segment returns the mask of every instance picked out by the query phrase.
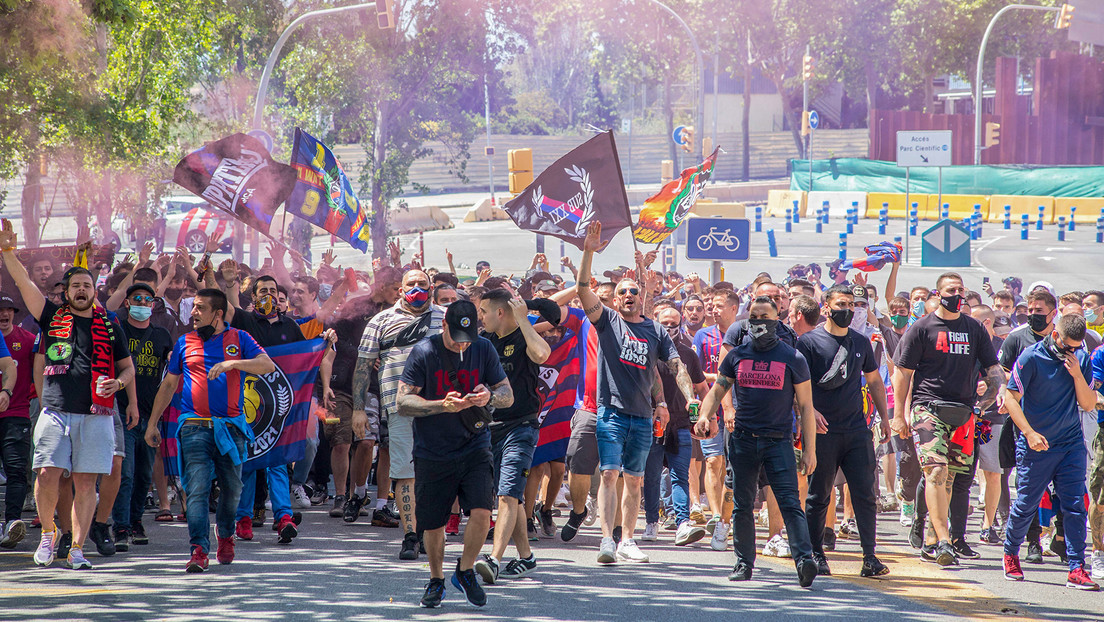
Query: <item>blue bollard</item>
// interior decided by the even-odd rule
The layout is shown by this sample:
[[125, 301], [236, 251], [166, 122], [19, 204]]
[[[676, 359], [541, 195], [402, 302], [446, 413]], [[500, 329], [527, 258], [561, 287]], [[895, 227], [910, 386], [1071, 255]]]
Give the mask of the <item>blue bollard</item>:
[[852, 201], [852, 214], [853, 224], [857, 225], [859, 216], [858, 217], [859, 212], [859, 208], [858, 201]]
[[762, 215], [763, 209], [760, 205], [755, 208], [755, 232], [762, 232]]
[[1045, 216], [1045, 206], [1038, 206], [1038, 218], [1036, 222], [1036, 230], [1041, 231], [1043, 230], [1043, 220]]
[[1065, 216], [1060, 216], [1059, 220], [1058, 241], [1062, 242], [1065, 241], [1066, 235], [1066, 220]]
[[1069, 223], [1069, 228], [1070, 233], [1075, 231], [1075, 220], [1076, 206], [1071, 206], [1070, 210]]
[[792, 214], [792, 221], [795, 225], [800, 223], [800, 215], [799, 202], [795, 200], [793, 209]]
[[770, 257], [777, 257], [778, 255], [776, 240], [774, 229], [768, 229], [767, 233], [768, 249]]
[[973, 223], [973, 229], [976, 236], [972, 239], [979, 240], [982, 238], [982, 231], [983, 221], [980, 212], [975, 212], [972, 217]]
[[1021, 240], [1028, 240], [1029, 221], [1029, 217], [1025, 214], [1021, 214]]
[[1011, 205], [1004, 205], [1004, 230], [1011, 230]]
[[918, 219], [918, 203], [913, 202], [909, 212], [909, 235], [913, 236], [917, 235]]
[[897, 245], [902, 247], [903, 249], [903, 240], [902, 236], [894, 236], [894, 241]]
[[824, 200], [822, 207], [822, 221], [825, 225], [829, 224], [829, 202]]
[[847, 234], [843, 233], [839, 233], [839, 258], [841, 261], [846, 260]]
[[848, 209], [846, 220], [846, 230], [847, 234], [854, 234], [854, 227], [855, 223], [854, 216], [856, 208], [853, 207]]
[[[1104, 213], [1102, 216], [1098, 218], [1097, 223], [1097, 227], [1096, 240], [1097, 244], [1104, 243]], [[1104, 210], [1101, 211], [1104, 212]]]
[[888, 222], [888, 210], [884, 207], [879, 213], [879, 222], [878, 227], [879, 235], [885, 235]]
[[793, 212], [791, 208], [787, 208], [786, 211], [785, 226], [785, 230], [788, 234], [792, 232], [792, 216]]
[[827, 211], [827, 206], [817, 209], [815, 216], [815, 229], [816, 233], [823, 233], [823, 213]]
[[949, 203], [943, 203], [941, 207], [941, 219], [949, 219]]

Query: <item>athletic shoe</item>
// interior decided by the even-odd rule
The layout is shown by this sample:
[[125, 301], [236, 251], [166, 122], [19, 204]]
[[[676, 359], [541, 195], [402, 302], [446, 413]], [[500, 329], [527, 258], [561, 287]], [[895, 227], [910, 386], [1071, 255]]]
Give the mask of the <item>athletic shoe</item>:
[[1027, 554], [1024, 559], [1025, 562], [1033, 564], [1043, 564], [1042, 548], [1039, 542], [1029, 542], [1027, 548]]
[[727, 549], [727, 544], [729, 529], [728, 523], [718, 522], [711, 536], [710, 545], [713, 550], [719, 551], [723, 551]]
[[454, 536], [459, 534], [459, 528], [461, 520], [461, 517], [459, 513], [451, 513], [445, 527], [445, 534]]
[[549, 509], [548, 510], [542, 509], [538, 514], [541, 536], [548, 538], [553, 538], [556, 533], [556, 526], [553, 517], [553, 510]]
[[689, 515], [690, 520], [699, 525], [704, 525], [706, 521], [704, 514], [700, 505], [695, 503], [691, 508]]
[[584, 506], [584, 512], [580, 514], [570, 511], [567, 523], [560, 529], [560, 536], [562, 541], [567, 542], [573, 539], [578, 532], [580, 525], [584, 524], [587, 519], [589, 514], [588, 510]]
[[617, 524], [612, 531], [613, 539], [615, 543], [620, 544], [622, 537], [622, 526]]
[[36, 512], [36, 505], [33, 494], [28, 494], [25, 498], [22, 509], [22, 512]]
[[613, 538], [603, 537], [600, 545], [600, 549], [597, 558], [597, 562], [601, 564], [611, 564], [616, 563], [617, 559], [616, 554], [617, 545]]
[[144, 546], [149, 544], [149, 539], [145, 531], [142, 523], [139, 522], [131, 526], [130, 532], [131, 542], [136, 545]]
[[125, 552], [129, 551], [130, 539], [130, 530], [126, 528], [117, 528], [113, 530], [113, 537], [115, 544], [115, 550], [118, 552]]
[[924, 545], [920, 547], [920, 555], [921, 559], [928, 561], [935, 561], [937, 556], [937, 544], [932, 544], [930, 545]]
[[650, 542], [658, 540], [658, 523], [653, 522], [651, 523], [647, 523], [640, 540]]
[[398, 515], [392, 510], [386, 506], [384, 508], [375, 510], [372, 519], [372, 525], [378, 527], [391, 528], [395, 528], [399, 527], [400, 519]]
[[298, 534], [298, 530], [293, 518], [287, 515], [285, 515], [279, 519], [277, 524], [278, 544], [289, 544]]
[[677, 516], [673, 513], [669, 513], [664, 520], [664, 529], [668, 531], [676, 531], [679, 525]]
[[55, 562], [56, 550], [56, 546], [58, 542], [58, 531], [56, 530], [49, 532], [43, 531], [41, 537], [40, 543], [33, 557], [35, 565], [48, 566]]
[[264, 525], [266, 517], [266, 508], [263, 506], [259, 507], [255, 507], [253, 517], [252, 515], [251, 523], [253, 527], [260, 527]]
[[528, 517], [527, 522], [527, 532], [529, 541], [538, 541], [540, 538], [538, 534], [537, 528], [533, 519]]
[[915, 502], [902, 502], [900, 510], [900, 521], [901, 525], [907, 528], [912, 527], [915, 521]]
[[452, 584], [464, 594], [469, 603], [480, 608], [486, 604], [486, 595], [476, 578], [475, 570], [469, 569], [465, 571], [460, 570], [458, 560], [457, 565], [451, 580]]
[[590, 526], [594, 525], [598, 517], [598, 511], [596, 499], [591, 497], [589, 495], [585, 506], [586, 510], [584, 513], [585, 517], [583, 524], [586, 526]]
[[769, 527], [769, 511], [767, 505], [764, 503], [759, 511], [756, 516], [756, 525], [764, 527]]
[[988, 528], [982, 528], [979, 535], [979, 542], [983, 544], [996, 545], [1002, 544], [1002, 541], [995, 527], [992, 526]]
[[825, 556], [814, 553], [813, 558], [817, 565], [817, 575], [830, 576], [831, 574], [830, 568]]
[[233, 537], [217, 537], [217, 543], [216, 558], [219, 564], [228, 565], [235, 559], [235, 543]]
[[327, 489], [323, 486], [320, 486], [313, 489], [310, 499], [312, 506], [320, 505], [325, 502], [328, 497]]
[[700, 540], [706, 536], [706, 531], [703, 527], [696, 525], [692, 520], [688, 520], [681, 523], [676, 533], [675, 541], [674, 542], [676, 546], [685, 546], [691, 544]]
[[712, 535], [714, 532], [717, 525], [721, 522], [719, 514], [714, 513], [706, 523], [705, 528], [708, 534]]
[[1069, 572], [1067, 578], [1066, 587], [1089, 591], [1095, 591], [1099, 590], [1099, 585], [1093, 581], [1085, 570], [1083, 565]]
[[302, 484], [297, 484], [292, 487], [291, 494], [291, 503], [293, 508], [302, 509], [306, 509], [311, 507], [311, 500]]
[[884, 564], [874, 555], [864, 557], [862, 567], [860, 573], [860, 577], [868, 577], [883, 576], [889, 574], [890, 569]]
[[957, 557], [968, 559], [977, 559], [981, 557], [981, 555], [975, 551], [968, 545], [964, 539], [959, 539], [952, 543], [952, 547], [954, 550]]
[[857, 540], [859, 536], [856, 522], [853, 518], [845, 521], [839, 526], [838, 537], [849, 540]]
[[1007, 580], [1020, 581], [1024, 580], [1024, 574], [1021, 567], [1019, 557], [1015, 555], [1004, 554], [1003, 559], [1004, 575]]
[[365, 503], [366, 497], [356, 495], [355, 493], [348, 497], [343, 508], [343, 521], [347, 523], [354, 523], [360, 515], [361, 509]]
[[67, 558], [72, 544], [72, 532], [66, 532], [61, 535], [57, 545], [57, 558]]
[[834, 551], [836, 547], [837, 539], [836, 531], [829, 527], [825, 527], [822, 543], [823, 550], [828, 551]]
[[1091, 568], [1091, 578], [1096, 579], [1104, 579], [1104, 551], [1093, 551], [1090, 558]]
[[881, 513], [898, 511], [900, 506], [899, 501], [894, 494], [887, 493], [880, 496], [878, 500], [878, 512]]
[[399, 555], [399, 560], [408, 561], [417, 560], [419, 556], [418, 549], [419, 539], [416, 533], [412, 532], [407, 532], [404, 537]]
[[26, 524], [19, 518], [3, 524], [3, 537], [0, 541], [0, 548], [9, 549], [13, 549], [22, 541], [26, 534]]
[[739, 560], [735, 565], [732, 571], [728, 576], [728, 580], [733, 581], [747, 581], [751, 579], [753, 570], [751, 565], [746, 562], [747, 561]]
[[640, 563], [648, 563], [649, 557], [639, 549], [634, 540], [630, 538], [622, 540], [617, 549], [617, 556], [618, 560]]
[[484, 584], [488, 585], [492, 585], [497, 581], [499, 574], [499, 563], [494, 557], [488, 554], [482, 554], [476, 560], [473, 565], [473, 569], [483, 580]]
[[940, 541], [936, 546], [936, 556], [935, 560], [938, 565], [945, 567], [959, 564], [955, 549], [948, 541]]
[[440, 578], [431, 578], [426, 585], [424, 594], [420, 602], [421, 607], [428, 608], [435, 608], [440, 606], [445, 590], [445, 586], [444, 579]]
[[762, 553], [764, 556], [775, 557], [790, 557], [790, 551], [788, 543], [780, 534], [777, 534], [770, 538], [764, 546]]
[[199, 545], [193, 545], [191, 558], [187, 563], [185, 569], [187, 573], [201, 573], [208, 569], [209, 563], [208, 557], [205, 551]]
[[1068, 558], [1066, 550], [1066, 539], [1060, 539], [1056, 538], [1052, 538], [1048, 548], [1052, 552], [1060, 558], [1063, 564], [1068, 564]]
[[250, 517], [243, 517], [237, 521], [235, 532], [237, 538], [243, 540], [253, 540], [253, 535], [252, 522]]
[[329, 516], [333, 518], [344, 518], [344, 508], [348, 498], [344, 495], [339, 495], [334, 497], [334, 503], [329, 512]]
[[510, 561], [500, 575], [504, 578], [515, 579], [525, 577], [534, 571], [537, 567], [535, 556], [532, 552], [528, 558], [516, 558]]
[[925, 525], [925, 521], [916, 520], [910, 528], [908, 538], [911, 546], [916, 549], [920, 549], [924, 546]]
[[810, 557], [806, 557], [797, 563], [797, 572], [800, 586], [804, 588], [810, 587], [817, 575], [818, 567], [817, 562]]
[[88, 561], [84, 555], [82, 548], [76, 547], [71, 547], [67, 556], [67, 565], [74, 570], [83, 570], [92, 569], [92, 564]]
[[115, 554], [116, 550], [115, 544], [111, 536], [109, 526], [105, 523], [93, 521], [89, 533], [88, 537], [94, 544], [100, 556], [110, 556]]

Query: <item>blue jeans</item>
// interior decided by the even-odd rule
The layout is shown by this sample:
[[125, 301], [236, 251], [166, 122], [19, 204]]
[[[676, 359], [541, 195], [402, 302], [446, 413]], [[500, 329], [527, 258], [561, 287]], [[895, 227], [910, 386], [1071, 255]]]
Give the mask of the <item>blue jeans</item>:
[[[294, 463], [294, 467], [292, 471], [291, 482], [297, 485], [301, 485], [306, 483], [314, 462], [320, 442], [318, 434], [312, 437], [309, 433], [306, 438], [305, 453], [304, 458]], [[308, 422], [309, 426], [313, 422]]]
[[797, 482], [797, 468], [792, 439], [755, 436], [739, 428], [728, 436], [728, 458], [732, 473], [734, 506], [732, 520], [734, 549], [738, 560], [743, 560], [753, 567], [756, 554], [754, 504], [760, 469], [764, 470], [769, 484], [778, 503], [787, 531], [792, 556], [796, 563], [811, 556], [812, 550], [806, 517], [799, 500]]
[[[182, 481], [187, 498], [187, 519], [191, 545], [202, 547], [205, 552], [210, 550], [209, 496], [212, 479], [217, 479], [221, 490], [215, 515], [218, 536], [224, 538], [234, 536], [234, 513], [242, 492], [241, 465], [233, 463], [231, 456], [220, 454], [215, 442], [213, 429], [199, 425], [184, 424], [179, 431], [179, 448], [182, 467]], [[247, 440], [239, 431], [231, 426], [230, 432], [243, 460], [246, 453]]]
[[661, 476], [664, 456], [666, 458], [672, 482], [671, 487], [671, 499], [678, 525], [689, 519], [689, 470], [692, 448], [690, 429], [681, 429], [677, 431], [678, 443], [678, 453], [670, 453], [662, 443], [653, 443], [648, 459], [644, 479], [643, 490], [646, 519], [649, 523], [658, 522], [660, 502]]
[[524, 494], [528, 476], [539, 435], [539, 430], [527, 425], [523, 425], [510, 431], [493, 445], [494, 484], [497, 497], [511, 497], [524, 502]]
[[1068, 563], [1071, 571], [1083, 565], [1086, 534], [1087, 511], [1084, 502], [1087, 465], [1087, 455], [1083, 442], [1078, 442], [1051, 448], [1043, 452], [1036, 452], [1026, 446], [1026, 439], [1021, 436], [1016, 446], [1016, 482], [1018, 497], [1011, 507], [1005, 534], [1004, 554], [1017, 555], [1043, 495], [1049, 483], [1053, 481], [1055, 491], [1062, 501], [1063, 520]]
[[604, 406], [599, 406], [596, 425], [596, 434], [601, 471], [612, 470], [622, 470], [624, 474], [639, 477], [644, 475], [653, 437], [652, 418], [634, 416], [622, 413], [615, 409]]
[[116, 529], [125, 528], [129, 529], [134, 525], [140, 525], [145, 508], [146, 495], [151, 486], [153, 470], [153, 462], [156, 458], [156, 450], [148, 445], [143, 438], [149, 421], [148, 417], [140, 417], [137, 425], [132, 429], [124, 430], [125, 450], [126, 454], [123, 460], [120, 485], [112, 510], [112, 520]]
[[[274, 520], [278, 521], [282, 516], [291, 516], [290, 489], [287, 464], [276, 467], [270, 467], [262, 470], [266, 473], [269, 497], [271, 501]], [[256, 479], [258, 470], [243, 473], [241, 495], [237, 507], [236, 520], [246, 517], [252, 517], [256, 492]]]

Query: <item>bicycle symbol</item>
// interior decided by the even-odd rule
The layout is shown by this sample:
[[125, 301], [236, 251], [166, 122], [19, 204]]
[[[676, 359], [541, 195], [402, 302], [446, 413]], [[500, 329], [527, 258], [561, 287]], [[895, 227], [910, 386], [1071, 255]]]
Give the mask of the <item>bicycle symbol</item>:
[[710, 227], [709, 232], [702, 235], [696, 241], [697, 246], [702, 252], [706, 252], [712, 247], [714, 243], [730, 252], [736, 252], [740, 247], [740, 242], [738, 238], [731, 235], [731, 230], [727, 228], [723, 231], [718, 231], [718, 227]]

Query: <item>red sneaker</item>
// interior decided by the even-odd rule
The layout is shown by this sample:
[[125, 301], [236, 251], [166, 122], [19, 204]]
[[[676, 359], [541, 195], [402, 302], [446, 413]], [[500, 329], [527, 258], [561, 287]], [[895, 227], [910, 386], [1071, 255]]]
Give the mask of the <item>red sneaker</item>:
[[[1020, 561], [1018, 556], [1005, 554], [1003, 558], [1003, 562], [1005, 577], [1007, 580], [1020, 581], [1024, 580], [1024, 574], [1021, 568]], [[1072, 577], [1072, 572], [1070, 576]]]
[[446, 535], [459, 535], [459, 528], [461, 520], [460, 514], [454, 513], [449, 516], [448, 522], [445, 527], [445, 531]]
[[244, 540], [252, 540], [253, 538], [252, 521], [250, 517], [246, 516], [238, 520], [235, 531], [237, 538]]
[[186, 566], [186, 572], [191, 573], [201, 573], [208, 569], [209, 562], [208, 557], [205, 551], [198, 545], [193, 545], [192, 553], [191, 557]]
[[1074, 570], [1070, 571], [1067, 578], [1066, 587], [1089, 591], [1094, 591], [1099, 590], [1099, 585], [1092, 580], [1089, 574], [1085, 571], [1084, 567], [1079, 567]]
[[297, 527], [291, 515], [285, 515], [280, 518], [277, 524], [278, 543], [283, 544], [289, 544], [293, 538], [297, 536]]
[[216, 559], [221, 564], [230, 564], [234, 559], [235, 555], [234, 548], [235, 546], [233, 537], [224, 538], [220, 537], [218, 539], [218, 545], [216, 553]]

